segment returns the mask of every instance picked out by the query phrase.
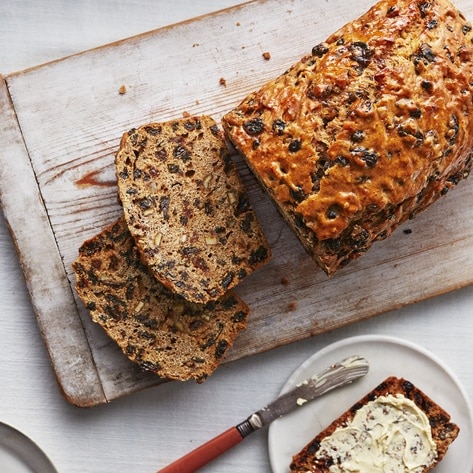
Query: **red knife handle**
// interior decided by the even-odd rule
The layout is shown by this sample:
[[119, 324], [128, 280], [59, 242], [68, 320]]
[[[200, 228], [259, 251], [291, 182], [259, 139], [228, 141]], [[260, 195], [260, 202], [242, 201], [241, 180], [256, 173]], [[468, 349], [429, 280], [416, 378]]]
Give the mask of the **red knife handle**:
[[200, 446], [174, 462], [163, 469], [158, 471], [157, 473], [192, 473], [208, 463], [222, 454], [243, 440], [242, 436], [236, 427], [232, 427], [227, 430], [216, 437]]

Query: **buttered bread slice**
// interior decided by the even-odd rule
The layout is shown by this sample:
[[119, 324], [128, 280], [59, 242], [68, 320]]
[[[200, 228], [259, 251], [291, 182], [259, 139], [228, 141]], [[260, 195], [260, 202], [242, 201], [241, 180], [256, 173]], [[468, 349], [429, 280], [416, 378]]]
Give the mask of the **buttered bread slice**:
[[320, 433], [303, 449], [294, 456], [290, 468], [293, 473], [350, 473], [355, 472], [426, 473], [432, 470], [444, 457], [450, 445], [459, 434], [459, 427], [450, 421], [449, 414], [424, 393], [410, 382], [401, 378], [389, 377]]
[[142, 263], [133, 239], [123, 217], [94, 237], [84, 242], [80, 248], [78, 259], [72, 264], [76, 277], [76, 291], [90, 313], [93, 321], [102, 326], [110, 338], [116, 342], [126, 356], [144, 370], [152, 372], [163, 378], [181, 380], [194, 379], [201, 383], [218, 367], [240, 331], [245, 328], [249, 310], [246, 304], [230, 291], [223, 298], [205, 305], [191, 303], [174, 294], [156, 280]]
[[116, 161], [119, 196], [123, 206], [126, 221], [143, 261], [162, 284], [191, 302], [204, 303], [217, 299], [266, 262], [270, 256], [270, 250], [235, 166], [232, 161], [221, 132], [212, 117], [202, 116], [146, 125], [128, 132], [122, 138]]

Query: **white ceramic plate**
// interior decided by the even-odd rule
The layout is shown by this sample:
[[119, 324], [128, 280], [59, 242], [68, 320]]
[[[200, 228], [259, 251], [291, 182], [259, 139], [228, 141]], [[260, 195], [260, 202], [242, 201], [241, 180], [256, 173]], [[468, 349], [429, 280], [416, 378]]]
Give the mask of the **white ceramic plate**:
[[460, 427], [460, 434], [450, 447], [447, 454], [434, 471], [438, 473], [462, 473], [473, 472], [473, 416], [470, 404], [463, 388], [454, 374], [443, 362], [426, 350], [409, 342], [395, 338], [375, 335], [369, 335], [349, 338], [328, 346], [307, 359], [291, 376], [283, 387], [281, 393], [288, 391], [301, 381], [324, 369], [329, 365], [350, 355], [362, 355], [369, 361], [370, 367], [369, 373], [363, 378], [345, 387], [333, 391], [272, 423], [268, 434], [270, 462], [274, 473], [289, 473], [289, 465], [293, 455], [303, 448], [315, 435], [387, 377], [392, 375], [405, 378], [413, 383], [449, 412], [453, 421]]
[[0, 423], [0, 473], [58, 473], [50, 461], [38, 446], [30, 439], [12, 427], [6, 424]]

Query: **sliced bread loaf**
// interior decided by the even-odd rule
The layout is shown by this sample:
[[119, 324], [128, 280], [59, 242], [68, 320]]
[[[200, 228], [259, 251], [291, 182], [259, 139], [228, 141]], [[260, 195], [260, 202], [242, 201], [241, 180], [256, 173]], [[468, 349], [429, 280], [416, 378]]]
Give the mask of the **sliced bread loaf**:
[[224, 129], [311, 256], [329, 274], [366, 252], [375, 241], [386, 238], [402, 222], [417, 215], [469, 174], [473, 161], [473, 87], [470, 79], [473, 73], [473, 27], [449, 0], [381, 0], [365, 14], [341, 28], [284, 73], [244, 99], [241, 104], [222, 118]]
[[99, 234], [83, 243], [73, 267], [76, 277], [76, 291], [89, 311], [93, 320], [104, 328], [109, 337], [117, 343], [127, 357], [145, 370], [153, 372], [164, 378], [180, 380], [194, 379], [201, 383], [216, 369], [239, 332], [245, 328], [249, 310], [245, 303], [230, 292], [217, 301], [205, 305], [191, 303], [172, 293], [149, 274], [148, 269], [141, 262], [135, 243], [128, 230], [125, 220], [122, 218]]
[[217, 299], [268, 260], [271, 253], [255, 213], [251, 208], [248, 196], [230, 156], [221, 132], [212, 118], [203, 116], [146, 125], [124, 134], [116, 158], [119, 197], [123, 205], [126, 222], [144, 262], [161, 283], [189, 301], [203, 303]]
[[321, 432], [294, 457], [289, 469], [296, 473], [347, 473], [357, 471], [388, 471], [394, 473], [426, 473], [432, 470], [444, 457], [450, 445], [459, 434], [459, 427], [451, 422], [449, 414], [422, 391], [404, 378], [389, 377], [338, 418]]

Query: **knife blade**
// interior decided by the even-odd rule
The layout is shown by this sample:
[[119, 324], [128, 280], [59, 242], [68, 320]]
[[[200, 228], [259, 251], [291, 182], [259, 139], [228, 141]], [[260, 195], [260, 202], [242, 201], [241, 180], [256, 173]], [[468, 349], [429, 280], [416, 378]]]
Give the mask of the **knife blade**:
[[172, 463], [156, 473], [190, 473], [194, 472], [222, 454], [240, 442], [254, 432], [268, 425], [275, 420], [332, 390], [350, 383], [366, 375], [369, 370], [369, 363], [363, 356], [355, 355], [346, 358], [331, 365], [327, 368], [298, 384], [295, 388], [280, 396], [275, 400], [252, 414], [246, 419]]

